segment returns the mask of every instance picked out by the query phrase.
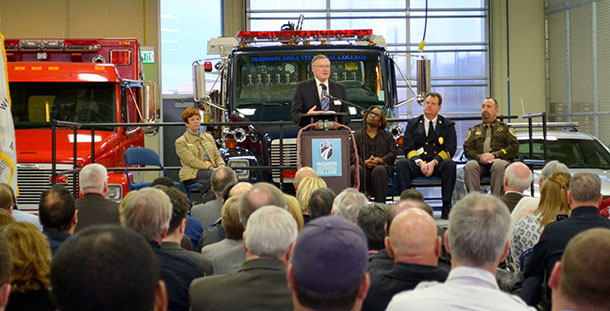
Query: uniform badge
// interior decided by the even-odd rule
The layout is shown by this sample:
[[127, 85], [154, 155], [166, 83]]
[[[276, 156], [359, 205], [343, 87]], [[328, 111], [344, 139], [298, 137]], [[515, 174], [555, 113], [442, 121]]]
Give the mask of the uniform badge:
[[438, 140], [439, 144], [442, 145], [443, 145], [444, 141], [444, 138], [443, 137], [439, 137]]
[[502, 127], [498, 127], [497, 132], [499, 133], [503, 132], [504, 128]]

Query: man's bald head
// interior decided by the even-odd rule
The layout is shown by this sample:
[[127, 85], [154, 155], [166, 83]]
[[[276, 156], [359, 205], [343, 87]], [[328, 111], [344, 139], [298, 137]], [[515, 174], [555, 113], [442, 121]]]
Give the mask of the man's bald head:
[[393, 257], [395, 262], [416, 264], [434, 266], [438, 265], [438, 259], [440, 252], [441, 240], [437, 233], [437, 227], [433, 219], [429, 214], [418, 208], [409, 208], [397, 215], [391, 225], [390, 235], [386, 239], [385, 243], [389, 253]]
[[240, 182], [231, 188], [231, 189], [229, 193], [229, 197], [231, 197], [236, 196], [241, 194], [252, 187], [252, 184], [248, 182]]
[[422, 210], [429, 214], [432, 218], [433, 214], [433, 210], [429, 205], [422, 201], [410, 199], [402, 200], [397, 202], [391, 206], [387, 213], [386, 226], [385, 224], [386, 235], [390, 236], [389, 235], [390, 229], [391, 224], [396, 216], [402, 212], [408, 209], [413, 208], [417, 208]]
[[299, 184], [304, 178], [309, 177], [318, 177], [317, 173], [310, 167], [304, 166], [299, 169], [296, 173], [294, 179], [294, 185], [295, 191], [296, 191], [299, 185]]
[[532, 172], [526, 165], [521, 162], [515, 162], [505, 168], [505, 181], [504, 183], [505, 191], [507, 190], [521, 192], [529, 188], [532, 182], [533, 178]]

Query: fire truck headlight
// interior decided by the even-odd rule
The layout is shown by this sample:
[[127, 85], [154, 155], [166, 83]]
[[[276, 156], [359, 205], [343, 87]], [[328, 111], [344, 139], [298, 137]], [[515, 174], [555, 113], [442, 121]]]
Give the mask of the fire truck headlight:
[[122, 198], [122, 185], [120, 184], [109, 184], [108, 187], [108, 191], [107, 198], [114, 201], [120, 201]]

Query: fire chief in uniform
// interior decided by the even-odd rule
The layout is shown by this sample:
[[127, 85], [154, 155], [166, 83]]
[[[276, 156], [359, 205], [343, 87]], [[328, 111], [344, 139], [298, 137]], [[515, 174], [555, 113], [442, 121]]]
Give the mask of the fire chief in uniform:
[[439, 115], [442, 103], [442, 96], [437, 93], [430, 93], [425, 96], [424, 114], [418, 117], [409, 120], [404, 136], [403, 149], [407, 157], [397, 162], [397, 180], [401, 192], [411, 187], [412, 180], [421, 176], [429, 177], [434, 176], [441, 178], [442, 198], [443, 203], [442, 218], [447, 220], [451, 206], [451, 200], [456, 178], [456, 166], [452, 159], [457, 147], [455, 126], [454, 122]]

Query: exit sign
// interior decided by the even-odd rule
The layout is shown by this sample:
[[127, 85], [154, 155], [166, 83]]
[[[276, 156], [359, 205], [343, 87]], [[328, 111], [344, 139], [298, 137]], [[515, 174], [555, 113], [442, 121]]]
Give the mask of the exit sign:
[[154, 47], [141, 47], [140, 53], [142, 60], [144, 64], [151, 64], [155, 63]]

